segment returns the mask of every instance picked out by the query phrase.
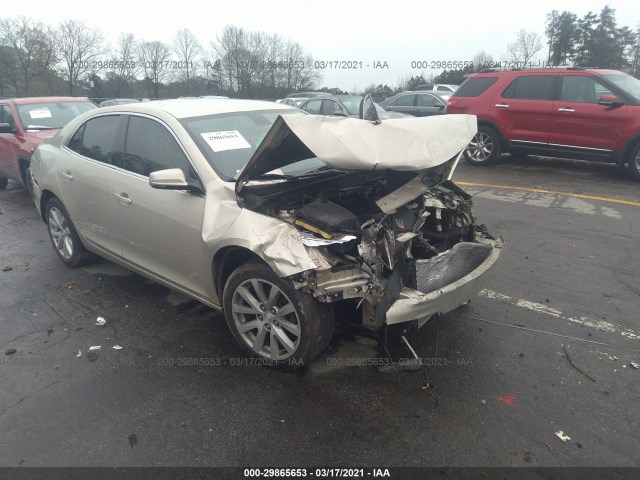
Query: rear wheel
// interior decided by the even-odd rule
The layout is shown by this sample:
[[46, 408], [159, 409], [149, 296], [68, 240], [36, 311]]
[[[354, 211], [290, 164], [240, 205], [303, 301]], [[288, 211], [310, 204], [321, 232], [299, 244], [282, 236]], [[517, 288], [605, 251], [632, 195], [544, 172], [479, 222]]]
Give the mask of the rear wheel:
[[467, 147], [464, 152], [465, 159], [474, 166], [483, 166], [493, 164], [500, 155], [501, 149], [500, 140], [495, 130], [486, 126], [479, 126], [476, 134]]
[[82, 244], [74, 226], [70, 219], [66, 210], [60, 201], [55, 197], [48, 200], [45, 210], [45, 217], [51, 241], [56, 252], [61, 260], [67, 265], [71, 267], [78, 267], [94, 257], [87, 251]]
[[285, 369], [293, 369], [305, 366], [327, 347], [333, 334], [334, 326], [334, 314], [331, 306], [316, 301], [313, 296], [295, 289], [289, 280], [278, 277], [268, 265], [254, 261], [242, 265], [229, 276], [224, 289], [223, 302], [226, 320], [233, 335], [242, 348], [252, 356], [264, 360], [264, 364]]
[[632, 149], [630, 153], [628, 162], [630, 171], [632, 175], [635, 179], [640, 181], [640, 141]]

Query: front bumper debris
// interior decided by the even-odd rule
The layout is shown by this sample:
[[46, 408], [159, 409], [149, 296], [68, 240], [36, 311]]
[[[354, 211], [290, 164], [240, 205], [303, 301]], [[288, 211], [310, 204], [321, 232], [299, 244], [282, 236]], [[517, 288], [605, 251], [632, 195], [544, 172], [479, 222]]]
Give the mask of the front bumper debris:
[[[495, 239], [479, 239], [479, 243], [460, 243], [460, 248], [451, 250], [439, 256], [416, 265], [417, 289], [402, 288], [398, 297], [386, 313], [386, 324], [391, 325], [421, 319], [427, 319], [433, 315], [446, 313], [460, 306], [485, 287], [493, 271], [493, 267], [501, 254], [504, 243], [503, 237]], [[464, 273], [473, 267], [470, 273]]]

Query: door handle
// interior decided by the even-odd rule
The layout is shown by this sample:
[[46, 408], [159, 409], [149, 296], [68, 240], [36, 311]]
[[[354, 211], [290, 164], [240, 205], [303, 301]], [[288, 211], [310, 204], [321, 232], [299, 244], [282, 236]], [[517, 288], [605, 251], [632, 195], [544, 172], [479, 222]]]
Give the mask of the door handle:
[[115, 193], [113, 194], [117, 197], [121, 204], [126, 205], [131, 204], [132, 202], [132, 200], [127, 196], [129, 195], [125, 193], [117, 194], [119, 193]]
[[575, 110], [570, 108], [559, 108], [558, 111], [563, 112], [575, 112]]
[[73, 177], [70, 172], [66, 171], [60, 171], [61, 176], [65, 179], [65, 181], [69, 182], [73, 180]]
[[509, 108], [510, 106], [509, 104], [505, 104], [499, 103], [500, 104], [495, 104], [495, 107], [500, 108]]

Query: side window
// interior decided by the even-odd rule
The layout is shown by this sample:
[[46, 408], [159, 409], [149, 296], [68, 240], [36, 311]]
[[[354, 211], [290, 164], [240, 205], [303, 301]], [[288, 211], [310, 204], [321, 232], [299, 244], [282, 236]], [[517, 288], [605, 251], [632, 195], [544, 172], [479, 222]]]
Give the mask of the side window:
[[16, 126], [14, 118], [10, 108], [8, 105], [0, 105], [0, 123], [8, 123], [12, 128], [16, 128]]
[[609, 89], [592, 78], [587, 76], [562, 76], [562, 87], [560, 97], [560, 101], [590, 103], [598, 103], [600, 96], [604, 94], [609, 94], [613, 93]]
[[482, 94], [499, 79], [496, 77], [476, 77], [466, 79], [459, 88], [455, 92], [455, 97], [476, 97]]
[[83, 131], [80, 152], [84, 156], [109, 164], [114, 165], [118, 165], [118, 157], [117, 146], [118, 140], [117, 135], [120, 124], [121, 117], [118, 115], [113, 115], [96, 118], [87, 121], [82, 129]]
[[130, 116], [126, 139], [125, 149], [124, 168], [132, 172], [147, 176], [152, 172], [173, 168], [180, 168], [184, 173], [186, 178], [195, 177], [192, 173], [189, 161], [173, 136], [168, 129], [155, 120], [134, 116]]
[[308, 113], [315, 114], [320, 114], [321, 104], [322, 106], [322, 101], [320, 100], [312, 100], [314, 101], [310, 101], [306, 104], [305, 109]]
[[84, 130], [86, 124], [82, 124], [77, 130], [69, 141], [67, 147], [76, 152], [82, 154], [82, 143]]
[[440, 85], [435, 89], [438, 91], [453, 91], [450, 88], [442, 85]]
[[555, 76], [547, 75], [539, 75], [537, 76], [522, 76], [513, 81], [502, 94], [503, 98], [523, 99], [534, 100], [553, 100], [553, 89]]
[[426, 94], [420, 94], [422, 95], [418, 95], [418, 101], [417, 105], [423, 107], [435, 107], [443, 103], [439, 101], [439, 99], [432, 95]]
[[324, 100], [323, 102], [322, 111], [323, 115], [339, 115], [343, 113], [343, 110], [337, 102], [333, 100]]
[[399, 97], [395, 103], [395, 106], [405, 106], [403, 107], [409, 106], [413, 106], [414, 100], [414, 95], [404, 95]]

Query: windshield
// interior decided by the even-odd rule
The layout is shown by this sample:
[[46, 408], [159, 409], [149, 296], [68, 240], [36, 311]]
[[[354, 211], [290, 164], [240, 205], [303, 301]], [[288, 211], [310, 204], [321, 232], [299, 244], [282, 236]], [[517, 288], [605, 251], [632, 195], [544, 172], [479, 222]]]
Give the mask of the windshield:
[[637, 79], [627, 74], [621, 74], [602, 75], [602, 77], [621, 89], [628, 95], [632, 96], [636, 101], [640, 101], [640, 80]]
[[81, 102], [57, 102], [16, 105], [22, 126], [26, 130], [60, 129], [70, 121], [82, 113], [98, 108], [93, 103], [86, 101]]
[[[223, 180], [233, 181], [245, 167], [275, 121], [279, 115], [304, 115], [302, 111], [292, 109], [288, 110], [273, 110], [240, 112], [182, 119], [181, 123], [195, 142], [209, 163]], [[322, 161], [314, 157], [293, 163], [269, 173], [277, 175], [300, 175], [326, 166]]]

